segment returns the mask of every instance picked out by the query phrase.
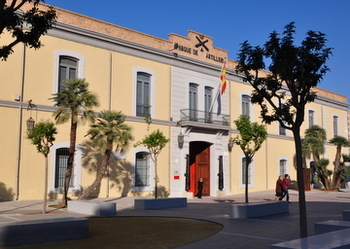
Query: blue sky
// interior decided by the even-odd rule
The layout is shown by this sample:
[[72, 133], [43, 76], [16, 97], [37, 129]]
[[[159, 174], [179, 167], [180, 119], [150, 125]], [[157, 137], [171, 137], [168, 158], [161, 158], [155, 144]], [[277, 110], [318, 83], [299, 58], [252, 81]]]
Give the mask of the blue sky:
[[96, 1], [75, 0], [45, 0], [47, 4], [66, 9], [145, 33], [162, 38], [167, 39], [169, 33], [176, 33], [187, 37], [187, 31], [191, 30], [199, 32], [214, 38], [214, 46], [228, 50], [230, 59], [236, 60], [238, 51], [241, 43], [247, 39], [252, 46], [265, 44], [270, 33], [274, 30], [282, 32], [285, 25], [294, 21], [297, 28], [296, 42], [298, 46], [308, 30], [321, 31], [327, 35], [328, 46], [334, 48], [333, 53], [327, 63], [330, 70], [318, 87], [347, 96], [350, 103], [350, 86], [348, 78], [350, 51], [349, 45], [350, 33], [350, 0], [336, 0], [332, 1], [326, 0], [242, 0], [204, 0], [200, 1], [190, 0], [103, 0]]

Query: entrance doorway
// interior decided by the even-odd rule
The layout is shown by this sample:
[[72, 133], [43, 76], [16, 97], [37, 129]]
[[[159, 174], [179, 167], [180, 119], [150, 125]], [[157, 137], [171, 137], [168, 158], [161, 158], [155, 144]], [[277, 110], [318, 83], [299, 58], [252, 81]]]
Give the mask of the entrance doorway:
[[190, 187], [189, 192], [192, 192], [194, 197], [197, 193], [197, 183], [200, 177], [202, 177], [204, 182], [203, 191], [203, 196], [209, 196], [210, 194], [210, 143], [204, 142], [190, 142], [190, 155], [189, 159], [190, 171]]

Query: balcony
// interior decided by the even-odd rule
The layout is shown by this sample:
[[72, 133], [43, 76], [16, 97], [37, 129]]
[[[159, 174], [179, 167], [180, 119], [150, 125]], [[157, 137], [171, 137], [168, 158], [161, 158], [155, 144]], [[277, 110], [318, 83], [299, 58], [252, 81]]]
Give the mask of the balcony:
[[180, 122], [181, 126], [190, 126], [200, 128], [212, 129], [229, 130], [230, 128], [230, 116], [228, 115], [220, 114], [211, 112], [211, 113], [205, 111], [201, 111], [192, 109], [183, 109], [181, 110], [180, 111]]

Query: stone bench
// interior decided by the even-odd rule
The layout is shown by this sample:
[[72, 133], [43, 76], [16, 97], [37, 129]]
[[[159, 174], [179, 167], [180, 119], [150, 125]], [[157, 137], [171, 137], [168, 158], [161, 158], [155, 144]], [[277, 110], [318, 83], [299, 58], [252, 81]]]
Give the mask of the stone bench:
[[316, 235], [307, 237], [279, 243], [270, 246], [271, 249], [298, 249], [302, 248], [313, 249], [311, 248], [320, 249], [331, 249], [350, 248], [350, 238], [349, 234], [350, 232], [350, 228], [344, 229], [330, 232]]
[[342, 213], [342, 217], [343, 221], [350, 221], [350, 210], [344, 210]]
[[135, 209], [150, 210], [162, 209], [173, 208], [187, 207], [187, 198], [184, 198], [180, 197], [178, 198], [168, 198], [148, 199], [135, 199], [134, 201], [134, 205]]
[[350, 222], [346, 221], [330, 220], [326, 221], [320, 222], [314, 224], [315, 234], [319, 234], [326, 233], [333, 231], [350, 228]]
[[73, 201], [68, 201], [68, 205], [67, 210], [71, 212], [73, 212], [85, 214], [95, 216], [115, 216], [117, 208], [116, 207], [116, 203], [110, 202], [109, 203], [105, 202], [98, 202], [79, 200], [75, 200]]
[[268, 202], [254, 203], [232, 204], [230, 206], [230, 218], [233, 219], [247, 219], [266, 216], [287, 213], [289, 213], [289, 203], [285, 201], [278, 201], [276, 202]]
[[0, 223], [0, 247], [6, 247], [11, 246], [32, 244], [75, 239], [79, 239], [89, 237], [89, 222], [87, 219], [77, 218], [63, 219], [37, 220], [30, 221]]

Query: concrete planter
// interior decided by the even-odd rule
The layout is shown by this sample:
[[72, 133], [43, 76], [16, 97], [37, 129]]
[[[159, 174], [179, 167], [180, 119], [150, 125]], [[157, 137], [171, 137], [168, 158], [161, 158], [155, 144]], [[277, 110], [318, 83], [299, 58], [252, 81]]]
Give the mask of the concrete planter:
[[135, 209], [150, 210], [165, 209], [170, 208], [174, 208], [187, 207], [187, 198], [183, 198], [179, 197], [181, 198], [168, 198], [148, 199], [135, 199], [134, 203]]
[[246, 219], [266, 216], [280, 214], [285, 213], [289, 213], [289, 203], [285, 201], [277, 201], [275, 202], [269, 202], [253, 203], [235, 204], [231, 204], [230, 211], [230, 218], [235, 219]]

